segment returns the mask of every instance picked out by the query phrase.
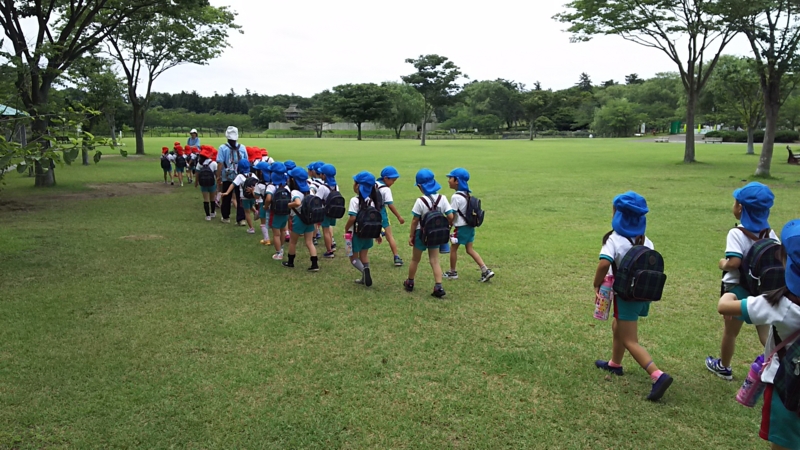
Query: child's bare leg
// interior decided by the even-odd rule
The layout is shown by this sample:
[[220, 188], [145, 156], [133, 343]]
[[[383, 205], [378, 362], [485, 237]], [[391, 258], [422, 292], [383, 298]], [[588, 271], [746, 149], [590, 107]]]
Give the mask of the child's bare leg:
[[730, 367], [731, 362], [735, 351], [736, 341], [743, 325], [742, 321], [730, 318], [732, 319], [724, 319], [724, 329], [721, 347], [721, 356], [720, 354], [721, 364], [725, 367]]
[[412, 256], [412, 260], [409, 266], [408, 280], [413, 280], [416, 274], [422, 256], [422, 252], [415, 247], [414, 247]]
[[479, 268], [483, 268], [485, 266], [484, 262], [479, 254], [474, 249], [473, 243], [470, 243], [466, 244], [466, 250], [467, 254], [471, 256], [476, 263], [478, 264]]
[[253, 214], [252, 209], [249, 209], [245, 211], [246, 220], [249, 229], [253, 229]]
[[290, 237], [288, 253], [290, 255], [296, 255], [296, 249], [297, 243], [300, 237], [301, 236], [293, 232], [291, 232]]
[[[315, 257], [317, 256], [316, 249], [314, 245], [313, 241], [315, 234], [315, 232], [308, 232], [310, 233], [305, 233], [304, 236], [306, 246], [309, 251], [311, 257]], [[289, 252], [292, 253], [294, 252]]]
[[459, 244], [451, 244], [450, 263], [450, 270], [454, 272], [458, 271], [457, 270], [458, 250], [460, 246]]
[[272, 228], [273, 236], [273, 240], [272, 242], [275, 249], [276, 253], [278, 253], [282, 250], [284, 233], [283, 233], [282, 229], [276, 228]]
[[624, 357], [625, 351], [625, 346], [622, 340], [618, 335], [618, 326], [616, 317], [612, 322], [613, 341], [612, 342], [612, 356], [611, 361], [617, 365], [621, 365]]
[[649, 375], [655, 372], [659, 369], [654, 363], [649, 353], [638, 343], [638, 322], [634, 321], [628, 321], [618, 320], [616, 323], [616, 334], [620, 339], [625, 348], [642, 368], [646, 370]]
[[327, 252], [332, 252], [333, 232], [333, 228], [331, 227], [326, 227], [328, 228], [323, 228], [323, 236], [326, 249]]
[[440, 265], [439, 258], [439, 248], [433, 249], [428, 249], [429, 262], [433, 270], [434, 278], [436, 284], [441, 284], [443, 277], [443, 272]]

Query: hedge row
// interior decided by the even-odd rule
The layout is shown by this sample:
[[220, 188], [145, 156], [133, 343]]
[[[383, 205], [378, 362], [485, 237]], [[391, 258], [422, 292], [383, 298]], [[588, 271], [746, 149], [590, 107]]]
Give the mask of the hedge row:
[[[723, 142], [730, 142], [747, 143], [747, 132], [743, 131], [711, 131], [704, 136], [711, 138], [723, 138]], [[800, 140], [800, 132], [792, 130], [778, 130], [776, 134], [775, 142], [780, 143], [792, 143]], [[764, 135], [764, 131], [760, 130], [754, 131], [754, 143], [763, 143]]]

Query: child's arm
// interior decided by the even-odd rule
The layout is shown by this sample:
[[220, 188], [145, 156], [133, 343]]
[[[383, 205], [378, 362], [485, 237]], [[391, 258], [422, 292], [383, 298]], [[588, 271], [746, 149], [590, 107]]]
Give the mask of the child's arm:
[[595, 292], [599, 292], [600, 287], [602, 284], [611, 266], [611, 262], [606, 259], [601, 259], [598, 264], [597, 270], [595, 275], [593, 284]]
[[725, 293], [720, 299], [718, 305], [718, 312], [727, 318], [732, 317], [738, 317], [742, 315], [742, 302], [738, 300], [735, 294], [729, 293]]
[[728, 272], [734, 270], [738, 270], [741, 265], [741, 258], [735, 257], [730, 257], [728, 258], [724, 258], [719, 261], [719, 266], [720, 270]]
[[452, 229], [454, 221], [454, 217], [455, 217], [453, 213], [449, 213], [451, 214], [447, 214], [446, 216], [449, 222], [449, 225]]
[[223, 192], [223, 196], [227, 196], [231, 194], [231, 193], [235, 187], [236, 186], [232, 183], [229, 187], [227, 191], [224, 194]]
[[288, 205], [289, 207], [290, 208], [297, 208], [301, 206], [302, 205], [302, 201], [299, 197], [295, 199]]
[[356, 218], [356, 216], [354, 215], [349, 215], [348, 218], [345, 228], [346, 232], [351, 229], [354, 225]]
[[418, 224], [419, 226], [420, 218], [415, 216], [414, 216], [411, 223], [410, 229], [409, 246], [413, 247], [414, 245], [415, 238], [417, 229]]
[[396, 217], [401, 225], [402, 225], [406, 222], [405, 221], [400, 215], [394, 204], [389, 204], [388, 206], [390, 210]]

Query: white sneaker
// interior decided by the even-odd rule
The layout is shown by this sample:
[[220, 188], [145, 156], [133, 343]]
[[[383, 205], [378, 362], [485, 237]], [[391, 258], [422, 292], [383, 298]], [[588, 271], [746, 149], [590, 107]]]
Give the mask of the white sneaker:
[[226, 219], [222, 218], [221, 221], [223, 223], [228, 224], [232, 223], [230, 221], [230, 219]]
[[212, 218], [216, 218], [216, 213], [211, 213], [210, 217]]
[[282, 260], [284, 255], [283, 252], [284, 251], [280, 251], [282, 252], [276, 253], [272, 256], [272, 259], [278, 261]]
[[248, 234], [254, 234], [255, 232], [256, 231], [252, 228], [249, 228], [247, 231]]
[[207, 221], [211, 221], [212, 218], [210, 216], [206, 216], [205, 220]]

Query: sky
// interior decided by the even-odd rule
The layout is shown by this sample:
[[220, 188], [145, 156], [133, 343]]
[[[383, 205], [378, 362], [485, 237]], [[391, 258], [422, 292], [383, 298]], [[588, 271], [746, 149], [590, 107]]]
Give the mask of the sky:
[[[565, 0], [506, 0], [499, 4], [442, 0], [409, 0], [399, 3], [371, 0], [307, 1], [211, 0], [214, 6], [229, 6], [238, 13], [236, 21], [245, 33], [232, 35], [225, 53], [205, 66], [187, 65], [171, 69], [155, 82], [154, 90], [164, 92], [196, 91], [203, 95], [223, 94], [232, 90], [242, 94], [247, 89], [260, 94], [293, 94], [309, 96], [343, 83], [400, 81], [400, 76], [414, 71], [405, 59], [433, 53], [447, 56], [472, 80], [503, 78], [520, 82], [530, 87], [538, 80], [545, 89], [562, 89], [574, 85], [582, 72], [588, 73], [595, 84], [611, 79], [622, 82], [627, 74], [636, 73], [642, 78], [649, 78], [660, 72], [677, 71], [677, 66], [662, 52], [630, 43], [617, 36], [603, 36], [586, 43], [570, 43], [566, 25], [553, 20], [552, 16], [562, 11]], [[746, 42], [737, 38], [725, 53], [745, 55], [750, 53]]]

